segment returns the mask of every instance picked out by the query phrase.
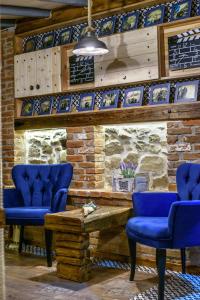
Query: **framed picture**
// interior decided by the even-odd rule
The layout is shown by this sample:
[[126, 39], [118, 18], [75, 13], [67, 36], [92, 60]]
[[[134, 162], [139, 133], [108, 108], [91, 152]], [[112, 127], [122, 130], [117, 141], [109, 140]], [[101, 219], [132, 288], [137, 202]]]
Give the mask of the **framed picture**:
[[40, 108], [38, 114], [41, 115], [46, 115], [51, 114], [52, 106], [53, 102], [53, 98], [49, 98], [41, 100], [40, 101]]
[[100, 29], [99, 36], [103, 36], [110, 35], [114, 33], [116, 20], [116, 16], [114, 16], [109, 18], [108, 18], [101, 21], [100, 25]]
[[54, 32], [50, 32], [52, 33], [47, 33], [43, 35], [42, 40], [42, 48], [44, 49], [49, 48], [54, 46], [55, 34]]
[[36, 37], [32, 37], [32, 38], [27, 39], [24, 46], [24, 51], [25, 53], [35, 51], [36, 47]]
[[155, 25], [163, 23], [164, 19], [165, 7], [164, 5], [160, 5], [160, 6], [152, 8], [146, 11], [145, 14], [144, 27], [152, 26]]
[[33, 115], [34, 107], [34, 101], [32, 100], [24, 100], [22, 106], [21, 112], [21, 116], [31, 116]]
[[71, 105], [72, 101], [71, 96], [67, 95], [63, 96], [60, 96], [58, 99], [57, 113], [65, 113], [70, 111], [71, 109]]
[[122, 23], [120, 29], [121, 32], [123, 32], [132, 30], [137, 29], [138, 24], [139, 12], [132, 12], [127, 14], [122, 17]]
[[79, 104], [78, 111], [89, 111], [94, 109], [94, 105], [95, 95], [94, 93], [85, 93], [80, 96], [80, 100]]
[[173, 21], [190, 17], [191, 13], [191, 1], [193, 0], [183, 0], [176, 3], [175, 2], [172, 6], [171, 14], [170, 16], [170, 20]]
[[150, 90], [150, 97], [149, 104], [152, 105], [162, 104], [169, 103], [170, 93], [170, 84], [168, 83], [164, 84], [159, 84], [151, 87]]
[[118, 104], [119, 96], [119, 90], [110, 90], [112, 91], [107, 91], [103, 93], [102, 97], [101, 106], [100, 104], [100, 109], [104, 109], [117, 108]]
[[143, 86], [139, 87], [129, 88], [125, 90], [125, 97], [123, 103], [123, 107], [141, 106], [142, 104], [144, 89], [144, 87]]
[[72, 28], [65, 28], [67, 29], [63, 29], [59, 34], [59, 43], [60, 45], [69, 44], [71, 41], [72, 32]]
[[175, 98], [175, 102], [190, 102], [197, 101], [198, 96], [199, 84], [199, 80], [193, 80], [195, 81], [180, 82], [176, 84]]

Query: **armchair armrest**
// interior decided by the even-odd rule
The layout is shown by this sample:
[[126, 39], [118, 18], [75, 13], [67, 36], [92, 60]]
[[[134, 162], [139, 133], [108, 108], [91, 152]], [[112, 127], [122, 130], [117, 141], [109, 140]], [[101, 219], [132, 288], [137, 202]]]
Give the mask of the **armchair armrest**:
[[191, 200], [189, 201], [181, 201], [173, 203], [170, 210], [169, 219], [169, 231], [173, 239], [173, 246], [176, 248], [182, 248], [196, 246], [200, 246], [200, 200]]
[[51, 210], [52, 212], [56, 212], [65, 211], [65, 209], [67, 202], [67, 197], [68, 189], [66, 188], [62, 188], [57, 191], [51, 204]]
[[3, 204], [4, 208], [19, 207], [24, 206], [24, 205], [21, 194], [20, 193], [17, 189], [13, 188], [8, 188], [3, 190]]
[[178, 194], [176, 193], [164, 192], [157, 192], [159, 193], [153, 192], [143, 192], [139, 193], [135, 192], [137, 193], [133, 193], [132, 198], [133, 202], [133, 206], [135, 210], [137, 216], [156, 217], [167, 217], [169, 213], [172, 203], [179, 200]]

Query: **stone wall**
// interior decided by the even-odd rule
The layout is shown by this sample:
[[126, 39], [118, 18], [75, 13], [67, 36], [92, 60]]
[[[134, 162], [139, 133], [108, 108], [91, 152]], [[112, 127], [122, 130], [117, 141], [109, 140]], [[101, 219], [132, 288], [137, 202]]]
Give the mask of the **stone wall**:
[[45, 130], [27, 131], [25, 132], [24, 141], [25, 141], [26, 163], [35, 164], [52, 164], [66, 162], [66, 129], [52, 129], [50, 130]]
[[105, 185], [106, 189], [111, 190], [112, 188], [112, 174], [120, 175], [120, 171], [119, 166], [121, 162], [132, 163], [137, 165], [136, 174], [141, 173], [148, 173], [150, 178], [150, 190], [168, 190], [167, 161], [167, 122], [155, 122], [157, 123], [134, 124], [123, 126], [113, 126], [105, 127], [105, 141]]

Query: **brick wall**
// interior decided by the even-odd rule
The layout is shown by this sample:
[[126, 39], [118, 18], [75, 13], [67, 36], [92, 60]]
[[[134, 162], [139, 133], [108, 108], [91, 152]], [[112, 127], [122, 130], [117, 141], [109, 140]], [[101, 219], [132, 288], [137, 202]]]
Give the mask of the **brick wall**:
[[73, 188], [93, 189], [98, 188], [104, 188], [104, 134], [103, 127], [99, 126], [86, 126], [88, 127], [67, 128], [67, 161], [72, 163], [74, 167], [74, 173], [73, 180], [71, 186]]
[[177, 167], [181, 164], [185, 162], [200, 161], [200, 120], [190, 120], [184, 121], [168, 122], [167, 127], [168, 154], [168, 165], [169, 187], [170, 190], [176, 190], [176, 173]]
[[2, 59], [1, 80], [1, 84], [2, 100], [1, 104], [2, 118], [2, 147], [3, 169], [3, 184], [8, 185], [12, 184], [11, 175], [11, 170], [13, 166], [14, 162], [14, 33], [9, 31], [3, 31], [1, 35], [1, 55]]

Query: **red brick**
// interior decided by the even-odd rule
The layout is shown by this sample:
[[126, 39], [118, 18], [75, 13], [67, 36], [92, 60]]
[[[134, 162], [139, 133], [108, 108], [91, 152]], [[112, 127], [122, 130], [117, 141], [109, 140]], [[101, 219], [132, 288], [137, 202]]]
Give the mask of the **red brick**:
[[82, 168], [94, 168], [95, 167], [95, 163], [93, 162], [80, 162], [79, 166]]
[[196, 126], [200, 125], [200, 119], [196, 119], [198, 120], [191, 120], [183, 121], [183, 125], [188, 126]]
[[175, 144], [178, 140], [178, 136], [167, 136], [167, 143], [170, 144]]
[[171, 161], [178, 161], [179, 159], [179, 155], [177, 154], [168, 154], [168, 160]]
[[184, 138], [184, 141], [190, 143], [200, 143], [200, 136], [188, 136]]
[[193, 160], [200, 159], [200, 153], [184, 153], [183, 155], [183, 159], [188, 160]]
[[67, 161], [72, 162], [82, 162], [84, 160], [84, 156], [80, 155], [67, 155]]
[[79, 141], [75, 141], [67, 140], [67, 148], [79, 148], [83, 146], [84, 144], [84, 142], [80, 140]]
[[190, 134], [192, 133], [192, 129], [189, 127], [185, 127], [180, 128], [171, 128], [167, 130], [167, 134], [172, 135], [186, 134]]

